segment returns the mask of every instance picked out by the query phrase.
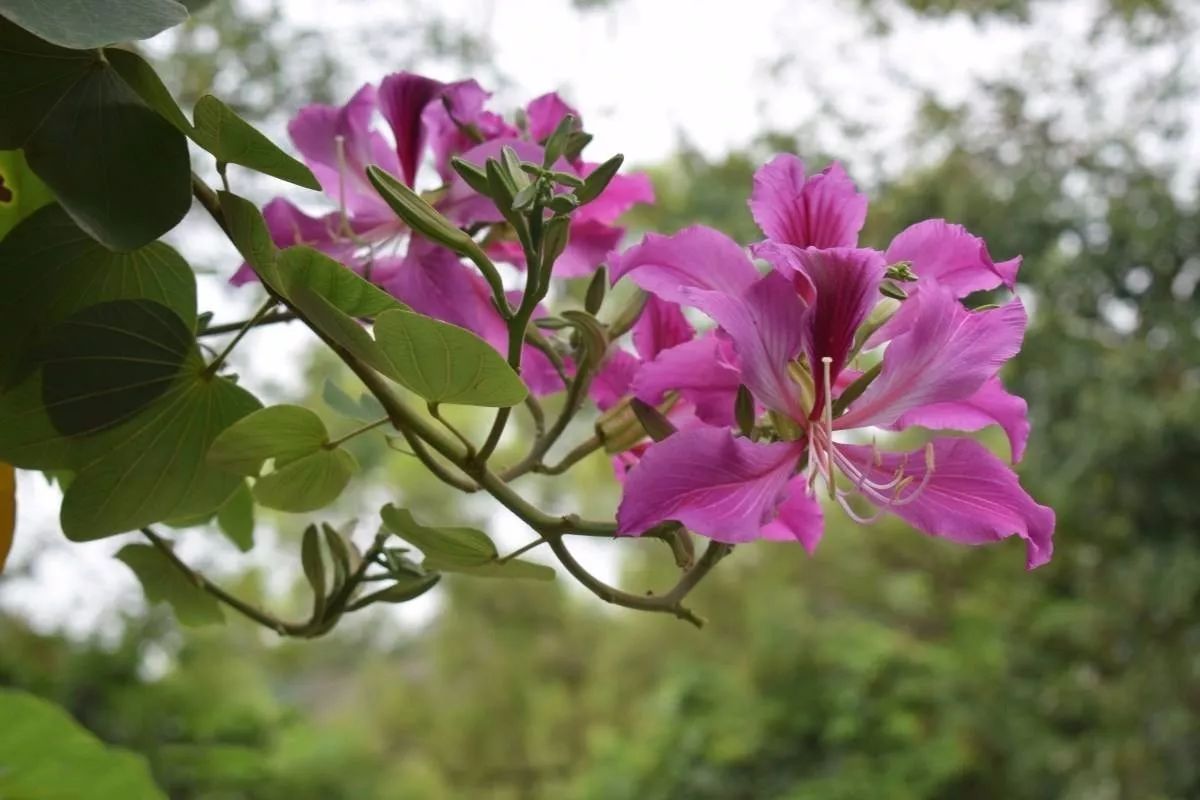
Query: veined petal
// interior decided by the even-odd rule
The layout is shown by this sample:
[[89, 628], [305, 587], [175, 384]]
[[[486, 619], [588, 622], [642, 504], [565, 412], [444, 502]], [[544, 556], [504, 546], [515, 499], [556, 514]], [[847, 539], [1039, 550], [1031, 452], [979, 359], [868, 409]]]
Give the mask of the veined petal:
[[713, 318], [732, 341], [737, 353], [742, 381], [756, 398], [765, 405], [799, 420], [803, 418], [796, 387], [788, 373], [788, 364], [799, 352], [802, 346], [808, 311], [785, 278], [777, 273], [768, 273], [753, 284], [741, 295], [730, 295], [716, 291], [688, 290], [683, 293], [691, 304]]
[[1013, 463], [1019, 462], [1023, 456], [1030, 432], [1026, 400], [1006, 391], [998, 377], [991, 377], [974, 394], [964, 400], [929, 404], [912, 409], [901, 416], [894, 427], [900, 429], [915, 425], [933, 429], [949, 429], [965, 431], [976, 431], [992, 425], [1000, 425], [1009, 439]]
[[984, 240], [971, 234], [961, 225], [951, 224], [941, 219], [931, 219], [914, 224], [897, 235], [889, 246], [885, 254], [889, 264], [909, 260], [921, 284], [932, 282], [948, 288], [959, 298], [976, 291], [994, 289], [1002, 284], [1010, 288], [1014, 286], [1021, 257], [997, 264], [992, 261]]
[[779, 541], [799, 541], [810, 555], [814, 552], [823, 534], [823, 511], [820, 503], [809, 489], [808, 480], [803, 476], [798, 476], [791, 479], [784, 491], [786, 498], [778, 507], [778, 516], [762, 528], [762, 538]]
[[422, 122], [422, 115], [427, 105], [439, 97], [445, 85], [439, 81], [409, 72], [402, 72], [389, 75], [382, 80], [378, 94], [380, 111], [392, 129], [395, 139], [401, 179], [409, 186], [413, 186], [426, 140], [426, 130]]
[[726, 235], [705, 226], [691, 226], [671, 236], [648, 234], [641, 243], [609, 259], [613, 283], [626, 275], [641, 287], [665, 300], [686, 304], [684, 289], [710, 290], [738, 296], [759, 278], [758, 273], [743, 248]]
[[837, 445], [839, 456], [846, 459], [870, 480], [886, 484], [899, 474], [912, 480], [900, 491], [900, 503], [883, 503], [873, 499], [880, 507], [898, 516], [925, 533], [967, 545], [987, 544], [1015, 535], [1026, 541], [1026, 567], [1032, 569], [1049, 561], [1052, 556], [1055, 515], [1052, 509], [1038, 504], [1023, 490], [1012, 470], [980, 444], [966, 438], [940, 438], [933, 441], [933, 470], [926, 483], [927, 459], [922, 451], [907, 453], [878, 453], [868, 446]]
[[581, 119], [578, 111], [561, 99], [557, 93], [551, 92], [537, 97], [528, 103], [525, 110], [528, 121], [529, 136], [536, 142], [542, 142], [551, 135], [564, 117], [569, 114], [574, 116], [577, 121]]
[[806, 178], [804, 162], [793, 155], [782, 153], [756, 171], [749, 205], [756, 222], [769, 239], [803, 248], [854, 247], [866, 217], [868, 201], [865, 195], [858, 192], [840, 164], [835, 162], [821, 172]]
[[734, 422], [734, 407], [737, 390], [743, 378], [734, 361], [729, 341], [711, 332], [699, 338], [662, 351], [655, 359], [642, 365], [633, 378], [631, 387], [634, 395], [651, 405], [661, 403], [668, 392], [676, 391], [695, 406], [696, 415], [707, 424], [730, 427]]
[[869, 426], [893, 427], [904, 414], [924, 405], [965, 400], [978, 391], [1021, 346], [1027, 318], [1020, 300], [1015, 299], [1000, 308], [975, 312], [966, 310], [945, 287], [930, 285], [906, 300], [905, 305], [914, 304], [910, 327], [891, 341], [884, 354], [880, 374], [843, 415], [834, 421], [835, 427], [841, 429]]
[[617, 513], [618, 533], [636, 535], [665, 520], [676, 520], [697, 533], [727, 543], [745, 542], [762, 537], [762, 526], [773, 519], [802, 448], [796, 443], [759, 444], [734, 436], [726, 429], [704, 427], [682, 430], [663, 441], [652, 445], [626, 477], [622, 501]]
[[651, 360], [663, 351], [693, 339], [696, 333], [677, 304], [662, 300], [654, 295], [649, 295], [642, 312], [632, 329], [632, 336], [634, 347], [640, 357], [645, 360]]

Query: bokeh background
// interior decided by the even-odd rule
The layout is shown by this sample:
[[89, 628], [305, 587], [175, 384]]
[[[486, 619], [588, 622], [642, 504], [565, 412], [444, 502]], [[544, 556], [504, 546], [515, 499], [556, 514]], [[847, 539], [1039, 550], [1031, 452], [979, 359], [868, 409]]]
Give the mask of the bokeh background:
[[[747, 241], [757, 236], [744, 205], [754, 168], [775, 151], [796, 151], [815, 166], [837, 157], [873, 198], [865, 242], [880, 247], [909, 222], [943, 216], [985, 237], [997, 259], [1024, 254], [1020, 292], [1033, 313], [1024, 349], [1004, 377], [1029, 403], [1035, 432], [1020, 475], [1034, 496], [1058, 510], [1057, 554], [1051, 565], [1027, 575], [1019, 542], [972, 550], [932, 540], [889, 522], [861, 529], [834, 516], [815, 558], [787, 545], [742, 546], [698, 589], [693, 604], [710, 622], [701, 632], [670, 618], [610, 609], [562, 579], [549, 586], [451, 579], [410, 607], [364, 611], [323, 641], [290, 643], [234, 618], [220, 629], [181, 630], [164, 607], [147, 607], [131, 574], [108, 557], [122, 541], [68, 546], [55, 527], [56, 492], [37, 474], [22, 474], [15, 557], [0, 584], [0, 681], [57, 701], [102, 738], [145, 754], [171, 798], [669, 800], [837, 800], [841, 798], [1048, 798], [1200, 798], [1200, 180], [1200, 8], [1191, 0], [850, 0], [727, 3], [642, 0], [215, 1], [186, 25], [144, 45], [184, 104], [211, 90], [282, 139], [287, 118], [306, 102], [344, 100], [357, 85], [399, 69], [422, 69], [444, 79], [477, 75], [506, 110], [555, 88], [581, 108], [598, 157], [618, 150], [653, 175], [660, 203], [631, 215], [634, 232], [706, 222]], [[308, 603], [297, 566], [302, 517], [260, 514], [255, 552], [244, 558], [211, 530], [182, 531], [182, 553], [240, 592], [299, 617]], [[357, 443], [369, 479], [333, 515], [367, 517], [384, 502], [404, 503], [426, 519], [475, 523], [516, 545], [521, 531], [486, 502], [458, 500], [409, 461], [371, 443]], [[318, 402], [324, 380], [354, 385], [300, 333], [279, 326], [256, 333], [234, 362], [265, 399]], [[224, 286], [237, 258], [193, 219], [174, 240], [206, 273], [200, 298], [222, 320], [241, 318], [257, 299]], [[598, 570], [636, 590], [665, 583], [672, 569], [659, 544], [595, 544], [586, 553]], [[617, 495], [599, 456], [556, 483], [527, 487], [546, 505], [609, 514]], [[235, 173], [238, 188], [265, 201], [276, 188]]]

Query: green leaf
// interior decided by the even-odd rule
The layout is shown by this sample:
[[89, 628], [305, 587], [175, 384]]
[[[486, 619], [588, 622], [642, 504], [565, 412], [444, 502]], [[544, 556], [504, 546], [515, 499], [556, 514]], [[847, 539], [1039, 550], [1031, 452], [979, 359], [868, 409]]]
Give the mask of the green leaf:
[[353, 317], [372, 317], [387, 310], [401, 310], [407, 307], [386, 292], [357, 275], [342, 264], [312, 248], [304, 246], [292, 246], [280, 252], [276, 261], [276, 268], [283, 284], [284, 295], [290, 297], [297, 287], [303, 287], [319, 295], [344, 314]]
[[166, 800], [166, 795], [155, 786], [148, 764], [143, 756], [118, 748], [108, 747], [58, 706], [32, 695], [6, 688], [0, 688], [0, 717], [4, 722], [0, 727], [0, 797], [16, 800], [76, 800], [80, 798], [120, 798], [124, 800]]
[[150, 545], [130, 544], [122, 548], [115, 557], [124, 563], [135, 573], [149, 602], [153, 604], [164, 602], [169, 603], [179, 622], [190, 627], [224, 623], [224, 616], [217, 601], [191, 581], [171, 563], [169, 559], [155, 547]]
[[309, 409], [293, 405], [280, 405], [264, 408], [248, 415], [226, 429], [216, 438], [208, 452], [208, 461], [242, 475], [257, 476], [265, 460], [273, 458], [279, 463], [288, 463], [320, 450], [329, 440], [328, 432], [322, 420]]
[[494, 561], [498, 556], [495, 546], [488, 536], [481, 531], [467, 527], [428, 527], [417, 522], [409, 510], [387, 505], [381, 511], [382, 520], [387, 529], [419, 549], [425, 554], [426, 562], [432, 559], [442, 565], [442, 569], [476, 567]]
[[262, 215], [258, 208], [247, 200], [229, 192], [219, 191], [218, 196], [230, 238], [243, 257], [251, 266], [265, 284], [278, 293], [284, 294], [284, 286], [275, 266], [279, 251], [274, 244]]
[[14, 539], [16, 519], [16, 490], [15, 471], [13, 467], [6, 463], [0, 462], [0, 573], [2, 573]]
[[217, 514], [217, 523], [219, 528], [225, 535], [242, 553], [252, 550], [255, 523], [254, 500], [249, 488], [244, 481], [220, 508]]
[[182, 518], [216, 510], [235, 492], [243, 480], [237, 475], [207, 462], [205, 456], [218, 433], [261, 406], [250, 393], [227, 380], [206, 375], [200, 362], [189, 366], [185, 375], [162, 398], [133, 419], [98, 436], [90, 437], [73, 452], [67, 451], [73, 464], [82, 465], [65, 494], [60, 515], [63, 532], [74, 541], [97, 539], [171, 518]]
[[304, 286], [296, 286], [287, 298], [317, 329], [358, 358], [384, 374], [391, 376], [392, 368], [380, 348], [361, 324], [338, 309], [322, 296]]
[[513, 406], [523, 401], [528, 393], [525, 384], [494, 348], [470, 331], [410, 311], [389, 311], [377, 316], [374, 327], [377, 344], [391, 369], [384, 373], [430, 402], [496, 407]]
[[475, 577], [553, 581], [556, 576], [555, 570], [551, 567], [533, 562], [517, 559], [502, 562], [496, 561], [475, 565], [464, 565], [446, 561], [439, 557], [429, 556], [423, 562], [424, 569], [470, 575]]
[[410, 601], [424, 594], [434, 587], [440, 580], [441, 576], [437, 573], [406, 575], [396, 577], [395, 583], [388, 587], [373, 593], [350, 605], [347, 610], [353, 611], [377, 602], [381, 602], [397, 604]]
[[222, 162], [235, 163], [312, 190], [320, 190], [320, 185], [308, 167], [286, 153], [215, 97], [206, 94], [197, 102], [193, 116], [195, 125], [192, 137], [197, 144]]
[[334, 411], [344, 416], [364, 422], [373, 422], [386, 415], [386, 411], [376, 398], [369, 393], [362, 393], [356, 401], [329, 379], [325, 380], [322, 392], [322, 397], [325, 403]]
[[5, 111], [0, 117], [0, 149], [23, 148], [28, 164], [82, 229], [113, 250], [132, 250], [149, 243], [175, 226], [191, 205], [191, 172], [185, 136], [144, 102], [97, 51], [66, 50], [38, 40], [6, 20], [0, 19], [0, 74], [5, 77], [0, 99]]
[[187, 8], [174, 0], [86, 0], [82, 2], [60, 3], [43, 0], [0, 0], [0, 14], [43, 39], [66, 48], [89, 49], [112, 43], [151, 38], [161, 32], [186, 20], [188, 16]]
[[344, 450], [339, 448], [331, 450], [323, 449], [292, 462], [263, 476], [256, 481], [253, 491], [254, 496], [258, 503], [269, 508], [295, 513], [311, 511], [324, 507], [335, 500], [345, 488], [357, 467], [354, 458]]
[[44, 403], [53, 425], [61, 432], [74, 436], [92, 434], [127, 420], [163, 395], [176, 379], [187, 356], [193, 351], [193, 333], [173, 311], [157, 302], [145, 300], [117, 300], [88, 307], [66, 318], [47, 333], [38, 356], [43, 368], [42, 386]]
[[40, 208], [53, 201], [53, 196], [45, 185], [29, 168], [24, 156], [20, 150], [0, 151], [0, 240], [4, 239], [8, 233], [22, 221]]
[[104, 51], [110, 65], [149, 107], [153, 109], [185, 135], [191, 136], [193, 132], [192, 126], [161, 79], [151, 65], [136, 53], [122, 49], [112, 48]]
[[58, 204], [41, 208], [0, 241], [0, 342], [0, 389], [23, 379], [31, 368], [38, 341], [50, 327], [89, 305], [116, 300], [150, 300], [170, 308], [191, 330], [196, 318], [195, 276], [187, 263], [169, 246], [156, 242], [128, 253], [112, 253], [82, 231]]

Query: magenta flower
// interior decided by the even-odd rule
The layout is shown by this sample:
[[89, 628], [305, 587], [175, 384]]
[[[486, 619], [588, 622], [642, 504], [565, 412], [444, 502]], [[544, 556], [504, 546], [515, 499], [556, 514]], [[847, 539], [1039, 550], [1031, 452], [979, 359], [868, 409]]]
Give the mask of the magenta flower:
[[[1014, 458], [1019, 458], [1028, 434], [1024, 402], [1001, 389], [997, 370], [1019, 350], [1027, 318], [1019, 299], [990, 310], [970, 311], [957, 298], [971, 291], [1014, 282], [1018, 261], [993, 264], [981, 242], [959, 228], [937, 221], [914, 226], [897, 238], [887, 254], [855, 247], [867, 204], [837, 167], [806, 179], [800, 161], [782, 155], [758, 172], [751, 209], [770, 239], [753, 250], [774, 268], [762, 278], [740, 246], [715, 231], [693, 227], [671, 237], [652, 236], [613, 260], [613, 277], [626, 276], [661, 298], [699, 308], [715, 322], [719, 331], [694, 341], [726, 336], [732, 347], [737, 375], [765, 411], [751, 436], [736, 436], [727, 423], [686, 429], [649, 448], [628, 475], [618, 517], [619, 532], [636, 535], [664, 520], [678, 520], [698, 533], [729, 543], [761, 538], [795, 538], [811, 551], [822, 535], [817, 486], [852, 517], [865, 523], [888, 511], [926, 533], [965, 544], [982, 544], [1015, 535], [1025, 540], [1029, 569], [1048, 561], [1052, 551], [1054, 512], [1030, 499], [1009, 467], [976, 441], [938, 435], [921, 450], [893, 454], [849, 441], [879, 428], [900, 430], [912, 425], [972, 431], [999, 421], [1009, 435]], [[893, 251], [904, 255], [920, 279], [900, 310], [865, 343], [859, 342], [863, 324], [882, 299], [879, 291]], [[677, 372], [680, 393], [724, 386], [727, 376], [698, 359]], [[643, 369], [648, 375], [668, 375], [677, 350], [697, 346], [691, 342], [664, 351]], [[864, 375], [849, 365], [861, 352], [886, 344], [877, 367]], [[666, 391], [670, 379], [653, 384]]]

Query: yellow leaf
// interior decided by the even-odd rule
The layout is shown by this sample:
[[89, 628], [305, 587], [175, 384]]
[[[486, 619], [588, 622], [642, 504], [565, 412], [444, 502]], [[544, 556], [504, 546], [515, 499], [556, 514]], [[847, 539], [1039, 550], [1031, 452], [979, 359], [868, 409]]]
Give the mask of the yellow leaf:
[[0, 572], [3, 572], [4, 566], [12, 544], [15, 527], [16, 496], [15, 471], [11, 465], [0, 463]]

